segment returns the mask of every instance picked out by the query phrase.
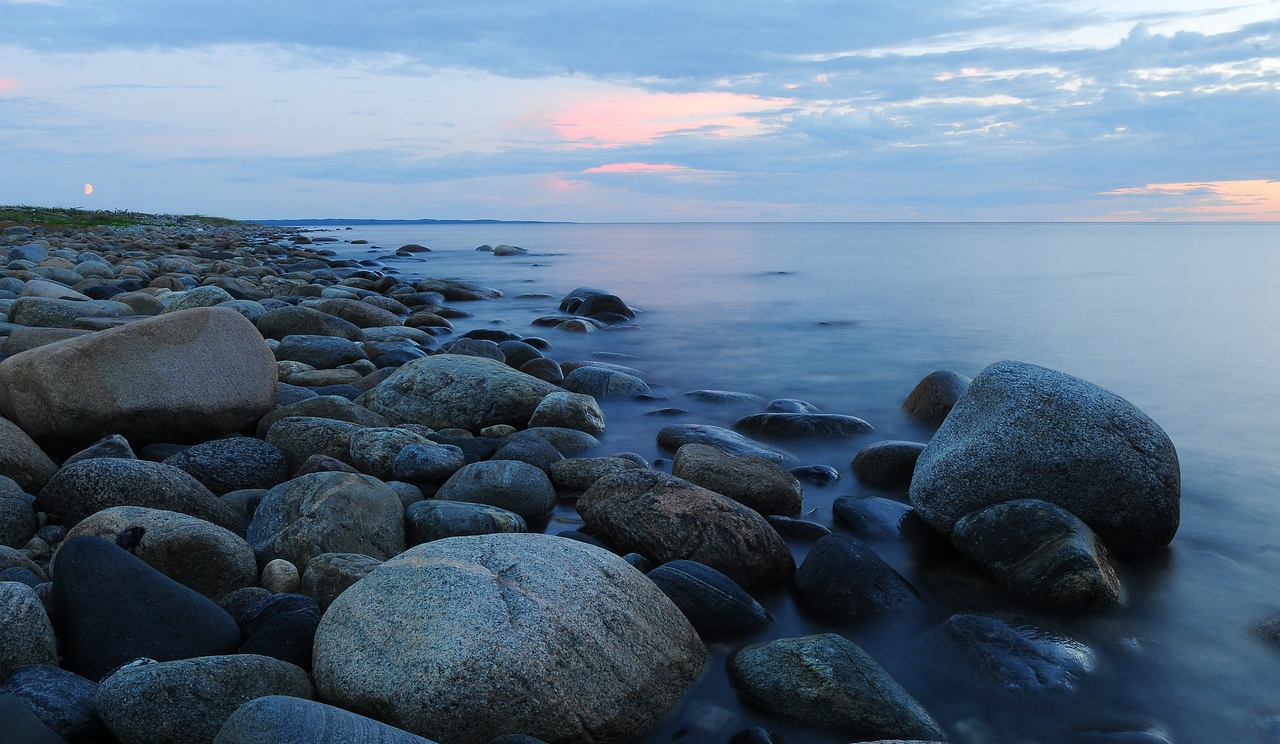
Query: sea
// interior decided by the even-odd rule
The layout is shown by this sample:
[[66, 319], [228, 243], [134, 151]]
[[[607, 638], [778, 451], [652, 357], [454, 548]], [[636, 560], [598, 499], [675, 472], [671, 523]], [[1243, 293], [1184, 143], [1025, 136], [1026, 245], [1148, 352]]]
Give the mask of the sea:
[[[502, 299], [454, 304], [473, 315], [454, 321], [458, 332], [494, 326], [548, 340], [555, 360], [602, 359], [641, 369], [659, 401], [603, 401], [608, 427], [597, 454], [634, 451], [669, 471], [671, 453], [658, 449], [656, 433], [671, 422], [728, 425], [756, 409], [698, 403], [682, 393], [710, 389], [806, 400], [825, 412], [855, 415], [873, 424], [874, 432], [852, 439], [783, 444], [805, 464], [832, 465], [843, 477], [829, 486], [805, 485], [803, 517], [846, 533], [831, 511], [836, 496], [867, 494], [905, 500], [903, 490], [880, 490], [858, 483], [849, 463], [861, 448], [880, 439], [927, 441], [933, 430], [907, 418], [901, 404], [918, 381], [936, 369], [973, 376], [996, 360], [1015, 359], [1059, 370], [1111, 389], [1143, 410], [1167, 432], [1177, 449], [1182, 474], [1181, 527], [1168, 550], [1119, 563], [1128, 603], [1111, 611], [1071, 613], [1044, 610], [1013, 599], [961, 559], [895, 538], [869, 545], [922, 594], [927, 609], [853, 621], [834, 621], [809, 614], [784, 590], [760, 596], [775, 622], [754, 636], [712, 644], [708, 667], [670, 716], [639, 742], [726, 742], [740, 730], [762, 725], [790, 744], [834, 744], [858, 737], [777, 719], [739, 700], [727, 678], [726, 656], [745, 642], [835, 632], [862, 646], [935, 717], [956, 743], [989, 744], [1080, 742], [1280, 742], [1280, 651], [1255, 632], [1280, 606], [1280, 224], [873, 223], [500, 224], [324, 226], [306, 234], [338, 240], [318, 246], [404, 278], [457, 277], [501, 289]], [[937, 627], [953, 612], [1009, 611], [1041, 622], [1089, 645], [1096, 662], [1071, 691], [1024, 697], [999, 688], [960, 657], [938, 652]], [[530, 324], [555, 311], [562, 296], [581, 285], [613, 292], [638, 311], [634, 325], [580, 335]], [[553, 533], [580, 526], [571, 505], [564, 505], [546, 529]], [[477, 246], [519, 245], [527, 255], [497, 256]], [[431, 251], [398, 258], [394, 250], [410, 242]], [[660, 407], [686, 410], [675, 417], [650, 415]], [[810, 545], [792, 541], [798, 562]], [[1124, 738], [1120, 732], [1146, 732], [1146, 738]]]

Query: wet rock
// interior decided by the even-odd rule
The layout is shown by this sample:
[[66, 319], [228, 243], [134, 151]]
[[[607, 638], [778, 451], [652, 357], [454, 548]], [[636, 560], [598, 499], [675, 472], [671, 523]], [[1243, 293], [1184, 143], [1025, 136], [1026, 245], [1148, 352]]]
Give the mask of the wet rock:
[[417, 292], [437, 292], [449, 301], [475, 301], [501, 298], [504, 294], [496, 289], [470, 282], [452, 279], [428, 278], [415, 283], [414, 287]]
[[58, 467], [47, 455], [22, 429], [8, 419], [0, 418], [0, 475], [11, 478], [22, 490], [35, 493], [57, 472]]
[[585, 491], [597, 480], [606, 475], [628, 470], [640, 468], [639, 464], [627, 459], [613, 456], [565, 459], [552, 464], [549, 470], [549, 474], [554, 485], [559, 491]]
[[520, 365], [518, 369], [522, 372], [538, 379], [554, 384], [560, 383], [565, 377], [558, 363], [553, 360], [544, 358], [530, 360]]
[[964, 656], [981, 674], [1002, 689], [1017, 696], [1026, 697], [1071, 691], [1077, 688], [1081, 677], [1092, 672], [1095, 665], [1095, 655], [1086, 645], [1054, 629], [1026, 618], [1003, 614], [960, 613], [952, 616], [942, 626], [943, 633], [959, 647]]
[[618, 297], [602, 290], [586, 287], [578, 287], [566, 295], [560, 302], [559, 309], [563, 312], [592, 317], [599, 315], [614, 316], [621, 316], [623, 320], [635, 318], [635, 311], [630, 308]]
[[833, 467], [824, 465], [808, 465], [790, 468], [790, 472], [799, 479], [809, 482], [821, 487], [840, 480], [840, 472]]
[[819, 409], [815, 406], [805, 401], [796, 399], [786, 398], [770, 400], [765, 407], [766, 412], [781, 413], [818, 413]]
[[33, 589], [25, 584], [12, 581], [0, 581], [0, 680], [5, 680], [21, 666], [31, 664], [57, 665], [58, 661], [57, 642], [48, 616], [40, 600]]
[[714, 390], [692, 390], [684, 392], [681, 396], [697, 401], [717, 405], [747, 405], [760, 406], [765, 404], [765, 398], [752, 394], [732, 391]]
[[601, 435], [605, 430], [605, 418], [595, 398], [589, 395], [570, 392], [553, 392], [544, 397], [536, 407], [529, 421], [529, 426], [538, 427], [544, 426], [569, 428], [584, 431], [593, 435]]
[[491, 505], [514, 512], [530, 523], [543, 521], [549, 516], [556, 503], [555, 490], [545, 472], [525, 462], [510, 460], [490, 460], [466, 465], [451, 476], [436, 492], [436, 498], [441, 499]]
[[765, 518], [781, 536], [798, 540], [814, 542], [828, 535], [832, 534], [830, 529], [818, 523], [801, 519], [779, 515], [769, 515]]
[[322, 611], [327, 609], [334, 599], [353, 584], [384, 562], [363, 554], [351, 553], [322, 553], [309, 560], [301, 578], [301, 592], [315, 600]]
[[989, 572], [1013, 594], [1043, 605], [1060, 608], [1102, 608], [1116, 606], [1122, 602], [1121, 584], [1107, 549], [1084, 523], [1062, 507], [1034, 499], [1021, 499], [994, 505], [966, 515], [955, 523], [951, 540], [961, 552]]
[[751, 415], [738, 420], [733, 425], [734, 429], [748, 433], [777, 438], [837, 438], [858, 436], [869, 432], [873, 429], [867, 422], [857, 417], [838, 414], [800, 413], [762, 413]]
[[674, 475], [740, 502], [763, 514], [798, 515], [802, 508], [803, 490], [797, 478], [774, 461], [752, 456], [731, 457], [713, 446], [700, 444], [686, 444], [677, 449], [672, 471]]
[[588, 528], [622, 551], [635, 551], [663, 562], [679, 559], [695, 560], [715, 568], [749, 590], [784, 585], [794, 573], [794, 563], [789, 548], [773, 528], [757, 512], [726, 497], [680, 479], [654, 471], [636, 469], [602, 477], [589, 488], [576, 505]]
[[910, 488], [911, 502], [921, 516], [936, 529], [949, 533], [957, 519], [980, 508], [1032, 495], [1065, 508], [1089, 525], [1114, 552], [1133, 553], [1156, 550], [1170, 543], [1179, 523], [1180, 472], [1176, 452], [1164, 431], [1131, 403], [1105, 389], [1066, 374], [1022, 362], [1002, 361], [987, 367], [973, 382], [920, 456]]
[[795, 576], [794, 588], [801, 602], [816, 610], [845, 618], [857, 618], [892, 610], [917, 608], [923, 606], [920, 597], [907, 581], [880, 558], [877, 554], [856, 538], [834, 534], [818, 541], [803, 561]]
[[305, 672], [294, 665], [264, 656], [237, 654], [226, 656], [212, 656], [162, 662], [142, 662], [125, 666], [102, 681], [97, 692], [97, 710], [109, 729], [120, 739], [131, 744], [166, 744], [178, 740], [199, 744], [212, 742], [226, 720], [241, 704], [266, 695], [277, 694], [306, 699], [313, 698], [313, 688]]
[[939, 370], [931, 373], [921, 380], [905, 399], [903, 407], [909, 417], [920, 422], [935, 425], [940, 424], [960, 398], [966, 392], [971, 381], [968, 377], [945, 370]]
[[272, 695], [257, 698], [243, 704], [230, 715], [214, 739], [214, 744], [384, 744], [436, 744], [428, 740], [380, 722], [343, 709], [296, 697]]
[[23, 353], [0, 362], [0, 410], [36, 440], [55, 438], [61, 443], [90, 443], [109, 433], [119, 433], [134, 443], [199, 441], [244, 429], [272, 406], [277, 381], [274, 360], [253, 325], [233, 311], [222, 308], [201, 308], [154, 317]]
[[472, 535], [527, 532], [528, 528], [524, 519], [514, 512], [485, 504], [435, 499], [429, 499], [410, 504], [407, 513], [411, 542], [417, 544], [450, 537]]
[[867, 445], [856, 454], [851, 464], [853, 472], [861, 482], [871, 486], [887, 488], [908, 487], [919, 456], [926, 446], [922, 443], [894, 440], [886, 440]]
[[378, 479], [366, 475], [324, 471], [301, 476], [273, 488], [264, 496], [248, 528], [247, 538], [262, 566], [276, 558], [288, 559], [302, 572], [309, 560], [320, 553], [353, 552], [384, 559], [402, 552], [405, 547], [404, 509], [397, 494]]
[[652, 393], [648, 384], [638, 377], [622, 372], [596, 366], [584, 366], [573, 370], [567, 374], [561, 384], [567, 390], [600, 399], [617, 398], [628, 398]]
[[494, 424], [507, 424], [518, 427], [524, 427], [543, 398], [560, 389], [551, 384], [522, 373], [494, 360], [447, 354], [442, 354], [408, 363], [376, 387], [363, 395], [358, 402], [396, 424], [417, 423], [436, 429], [459, 428], [475, 432]]
[[362, 329], [374, 327], [399, 326], [403, 323], [398, 315], [388, 310], [363, 301], [341, 298], [334, 298], [321, 301], [316, 307], [320, 311], [343, 319]]
[[165, 459], [164, 464], [178, 468], [192, 475], [214, 494], [219, 496], [233, 491], [247, 489], [268, 489], [288, 479], [288, 462], [284, 452], [274, 445], [252, 437], [230, 437], [197, 444]]
[[[557, 742], [625, 741], [637, 736], [662, 719], [701, 672], [707, 656], [700, 640], [676, 607], [650, 581], [615, 555], [575, 542], [535, 533], [451, 538], [418, 546], [387, 562], [339, 597], [324, 615], [316, 637], [315, 678], [320, 699], [360, 712], [368, 711], [405, 730], [455, 744], [483, 744], [497, 735], [514, 730]], [[411, 681], [416, 693], [409, 698], [395, 693]], [[488, 629], [483, 635], [467, 632], [479, 626]], [[472, 640], [457, 644], [460, 633]]]
[[754, 456], [781, 463], [785, 463], [795, 459], [793, 455], [747, 438], [733, 431], [715, 426], [699, 424], [679, 424], [663, 428], [657, 436], [658, 445], [666, 450], [674, 452], [684, 445], [693, 443], [710, 445], [731, 456]]
[[704, 639], [719, 638], [758, 631], [768, 626], [771, 618], [761, 605], [729, 577], [707, 565], [693, 561], [679, 559], [665, 563], [647, 573], [648, 577], [672, 600]]
[[862, 539], [882, 539], [895, 538], [901, 536], [901, 523], [904, 517], [911, 512], [911, 507], [903, 503], [882, 497], [866, 496], [840, 496], [833, 501], [833, 511], [837, 519], [851, 529]]
[[884, 737], [903, 739], [944, 739], [944, 735], [936, 722], [875, 660], [853, 642], [835, 634], [780, 639], [745, 646], [732, 654], [728, 662], [731, 681], [742, 696], [767, 711], [783, 717], [865, 738]]
[[[104, 741], [109, 734], [97, 715], [95, 709], [96, 684], [72, 672], [47, 664], [21, 666], [0, 685], [0, 698], [11, 696], [22, 700], [45, 726], [71, 744]], [[6, 720], [6, 734], [13, 736], [12, 720], [0, 712], [0, 720]]]
[[163, 660], [230, 653], [240, 645], [240, 631], [232, 617], [203, 595], [167, 577], [118, 546], [95, 537], [83, 536], [64, 540], [53, 564], [53, 614], [63, 656], [62, 667], [95, 681], [119, 665], [140, 657]]
[[543, 353], [532, 345], [516, 339], [498, 341], [498, 349], [502, 353], [505, 363], [514, 368], [521, 369], [523, 365], [530, 361], [544, 357]]
[[467, 464], [463, 451], [459, 446], [427, 442], [419, 444], [411, 444], [401, 449], [393, 463], [392, 472], [394, 479], [407, 482], [437, 484], [442, 483]]
[[258, 569], [252, 549], [243, 538], [231, 531], [202, 519], [175, 512], [135, 506], [121, 506], [104, 509], [88, 516], [67, 533], [67, 539], [89, 534], [117, 545], [127, 541], [129, 551], [155, 570], [215, 601], [238, 588], [254, 585], [258, 579]]
[[183, 513], [202, 519], [233, 531], [240, 531], [244, 525], [243, 516], [221, 501], [190, 474], [171, 466], [147, 461], [110, 458], [97, 458], [78, 462], [60, 469], [40, 492], [34, 504], [37, 510], [57, 515], [61, 524], [70, 528], [93, 513], [115, 506], [139, 506]]

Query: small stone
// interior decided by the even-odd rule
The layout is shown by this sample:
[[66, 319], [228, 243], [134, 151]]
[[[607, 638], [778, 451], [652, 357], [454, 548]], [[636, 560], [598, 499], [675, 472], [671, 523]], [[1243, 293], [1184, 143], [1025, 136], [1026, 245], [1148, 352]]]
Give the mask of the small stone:
[[860, 436], [873, 430], [870, 424], [858, 417], [836, 414], [804, 413], [761, 413], [748, 416], [735, 422], [733, 428], [740, 431], [776, 438], [834, 438]]
[[292, 562], [278, 558], [267, 563], [262, 572], [261, 586], [274, 594], [285, 593], [295, 593], [299, 591], [300, 585], [300, 576], [297, 568]]
[[935, 425], [940, 424], [960, 398], [967, 390], [971, 381], [968, 377], [945, 370], [940, 370], [931, 373], [921, 380], [910, 393], [904, 402], [903, 407], [909, 417], [920, 422]]
[[909, 486], [916, 462], [925, 447], [922, 443], [894, 440], [887, 440], [870, 444], [859, 451], [851, 463], [852, 470], [861, 482], [874, 487], [895, 488]]

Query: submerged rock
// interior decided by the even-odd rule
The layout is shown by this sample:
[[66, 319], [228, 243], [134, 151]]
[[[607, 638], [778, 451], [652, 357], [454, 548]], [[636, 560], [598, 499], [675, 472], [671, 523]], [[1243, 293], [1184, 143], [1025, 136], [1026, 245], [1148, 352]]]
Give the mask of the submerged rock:
[[1093, 652], [1084, 644], [1057, 631], [1027, 618], [1000, 614], [961, 613], [951, 617], [942, 626], [945, 635], [958, 645], [966, 658], [988, 679], [1004, 690], [1022, 697], [1076, 690], [1080, 677], [1093, 671], [1095, 660]]
[[738, 430], [769, 437], [793, 439], [798, 438], [837, 438], [858, 436], [870, 432], [873, 427], [862, 419], [852, 416], [837, 414], [805, 413], [779, 413], [754, 414], [740, 419], [734, 423], [733, 428]]
[[712, 446], [731, 456], [754, 456], [781, 463], [792, 461], [796, 458], [791, 454], [745, 437], [731, 430], [711, 425], [697, 424], [679, 424], [663, 428], [657, 435], [658, 445], [664, 449], [674, 452], [686, 444], [704, 444]]

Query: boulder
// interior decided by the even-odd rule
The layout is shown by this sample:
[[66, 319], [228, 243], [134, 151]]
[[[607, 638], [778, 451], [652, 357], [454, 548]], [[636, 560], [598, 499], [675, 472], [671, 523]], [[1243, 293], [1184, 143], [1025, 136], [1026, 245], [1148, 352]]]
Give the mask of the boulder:
[[37, 510], [57, 515], [61, 524], [69, 528], [90, 515], [107, 508], [117, 506], [138, 506], [184, 513], [234, 531], [241, 531], [244, 526], [243, 516], [230, 506], [222, 502], [190, 474], [172, 466], [148, 461], [111, 458], [95, 458], [77, 462], [62, 468], [41, 490], [35, 502]]
[[796, 574], [794, 583], [795, 591], [802, 602], [815, 610], [844, 618], [852, 619], [892, 610], [922, 607], [920, 597], [905, 579], [862, 542], [850, 536], [833, 534], [819, 540], [805, 558]]
[[258, 570], [253, 551], [244, 538], [222, 527], [186, 514], [137, 506], [119, 506], [101, 510], [85, 518], [67, 533], [67, 539], [89, 534], [115, 544], [128, 540], [130, 552], [157, 571], [215, 601], [238, 588], [255, 585], [258, 580]]
[[546, 520], [556, 504], [556, 492], [546, 473], [531, 464], [514, 460], [490, 460], [468, 464], [455, 473], [437, 490], [435, 497], [441, 499], [491, 505], [514, 512], [530, 523]]
[[257, 438], [266, 438], [270, 430], [276, 422], [289, 417], [302, 417], [323, 418], [355, 424], [364, 427], [387, 427], [392, 425], [387, 419], [343, 397], [334, 395], [319, 395], [276, 408], [262, 417], [257, 426]]
[[327, 609], [334, 599], [356, 582], [381, 565], [383, 561], [362, 554], [352, 553], [322, 553], [310, 559], [301, 577], [301, 592], [315, 600], [322, 611]]
[[1034, 697], [1050, 693], [1064, 693], [1076, 690], [1082, 677], [1092, 672], [1096, 664], [1095, 654], [1087, 646], [1055, 629], [1030, 619], [1006, 614], [962, 613], [951, 616], [942, 626], [943, 635], [958, 646], [964, 657], [985, 677], [999, 688], [1018, 697]]
[[584, 366], [573, 370], [566, 375], [561, 383], [562, 387], [570, 392], [587, 395], [598, 399], [619, 398], [629, 398], [652, 393], [650, 387], [640, 378], [630, 374], [598, 366]]
[[428, 740], [356, 713], [298, 697], [272, 695], [257, 698], [243, 704], [230, 715], [214, 739], [215, 744], [437, 744]]
[[589, 530], [624, 552], [637, 552], [661, 562], [684, 558], [706, 564], [730, 577], [749, 591], [787, 584], [795, 570], [794, 560], [785, 542], [760, 514], [736, 501], [678, 478], [654, 471], [635, 469], [601, 477], [583, 495], [576, 506]]
[[910, 506], [888, 498], [871, 496], [840, 496], [833, 501], [833, 512], [838, 521], [849, 527], [862, 539], [879, 539], [896, 538], [900, 536], [902, 520], [912, 511]]
[[32, 507], [30, 496], [26, 494], [16, 482], [4, 476], [0, 476], [0, 545], [15, 548], [21, 548], [34, 536], [39, 525], [36, 514]]
[[451, 537], [473, 535], [528, 532], [526, 521], [517, 513], [490, 505], [439, 499], [429, 499], [412, 503], [407, 510], [410, 535], [415, 544]]
[[308, 335], [331, 336], [358, 341], [361, 337], [361, 329], [353, 323], [315, 309], [295, 306], [288, 306], [270, 310], [254, 322], [262, 337], [270, 339], [282, 339], [290, 335]]
[[702, 563], [681, 559], [665, 563], [649, 571], [647, 575], [677, 606], [704, 639], [720, 638], [758, 631], [768, 626], [772, 619], [762, 606], [735, 582], [724, 574]]
[[994, 505], [967, 515], [956, 522], [951, 539], [961, 552], [990, 573], [1013, 594], [1043, 605], [1059, 608], [1105, 608], [1122, 603], [1121, 583], [1106, 547], [1082, 521], [1061, 507], [1034, 499], [1021, 499]]
[[286, 480], [289, 474], [287, 459], [284, 452], [274, 445], [254, 437], [230, 437], [197, 444], [167, 458], [163, 462], [190, 474], [218, 497], [233, 491], [247, 489], [268, 489]]
[[265, 441], [283, 452], [289, 472], [297, 474], [309, 458], [317, 455], [333, 459], [346, 464], [354, 471], [350, 464], [350, 439], [354, 433], [363, 429], [360, 425], [328, 418], [301, 416], [290, 416], [274, 422], [266, 434]]
[[398, 728], [452, 744], [483, 744], [498, 735], [515, 731], [566, 744], [624, 742], [636, 738], [662, 719], [701, 672], [708, 654], [690, 624], [654, 584], [619, 557], [585, 544], [540, 534], [510, 534], [450, 538], [420, 545], [385, 563], [336, 599], [323, 617], [316, 636], [314, 676], [319, 699], [357, 712], [374, 715]]
[[905, 690], [869, 655], [853, 642], [833, 633], [806, 637], [784, 638], [745, 646], [733, 652], [728, 661], [730, 680], [744, 698], [771, 713], [808, 724], [833, 729], [859, 738], [922, 739], [945, 739], [939, 726], [915, 699]]
[[0, 695], [0, 721], [4, 721], [5, 744], [67, 744], [67, 742], [40, 720], [34, 713], [27, 703], [21, 699], [10, 695]]
[[1065, 508], [1092, 528], [1113, 551], [1125, 553], [1148, 552], [1168, 545], [1179, 524], [1180, 473], [1176, 451], [1164, 431], [1136, 407], [1114, 393], [1070, 375], [1022, 362], [1006, 361], [994, 363], [977, 376], [919, 457], [911, 484], [910, 499], [920, 516], [936, 529], [949, 534], [958, 518], [991, 505], [1032, 496]]
[[475, 357], [441, 354], [407, 363], [376, 387], [362, 395], [357, 402], [389, 420], [392, 424], [417, 423], [436, 429], [457, 428], [477, 432], [488, 426], [502, 423], [524, 428], [544, 397], [561, 389], [556, 386], [515, 370], [498, 361]]
[[860, 450], [852, 460], [851, 467], [855, 475], [861, 482], [873, 487], [896, 488], [909, 486], [916, 463], [925, 446], [921, 443], [896, 440], [886, 440], [870, 444]]
[[57, 470], [58, 466], [48, 456], [24, 431], [8, 419], [0, 418], [0, 474], [14, 480], [23, 490], [34, 493], [44, 486]]
[[333, 298], [321, 301], [316, 308], [321, 311], [347, 321], [361, 328], [397, 326], [402, 325], [402, 319], [395, 313], [363, 301], [341, 298]]
[[549, 474], [553, 483], [557, 489], [568, 491], [585, 491], [597, 480], [606, 475], [628, 470], [637, 469], [643, 467], [632, 460], [615, 456], [564, 459], [553, 463], [549, 469]]
[[450, 444], [427, 443], [411, 444], [401, 449], [393, 463], [392, 472], [394, 479], [405, 482], [439, 484], [446, 481], [466, 464], [466, 458], [461, 447]]
[[116, 667], [142, 656], [160, 661], [233, 652], [241, 644], [240, 631], [232, 617], [203, 595], [161, 574], [119, 546], [89, 535], [64, 540], [53, 563], [53, 615], [63, 657], [62, 667], [95, 681]]
[[223, 308], [200, 308], [155, 317], [27, 351], [0, 361], [0, 410], [37, 441], [48, 439], [63, 444], [87, 444], [114, 432], [135, 443], [200, 441], [246, 428], [272, 407], [277, 379], [273, 356], [252, 324], [236, 312]]
[[909, 417], [922, 423], [935, 425], [940, 424], [967, 389], [971, 382], [970, 378], [951, 371], [940, 370], [931, 373], [921, 380], [909, 394], [904, 402], [903, 407]]
[[677, 449], [672, 471], [673, 475], [729, 497], [754, 509], [764, 515], [778, 514], [795, 516], [801, 512], [803, 498], [803, 489], [798, 479], [775, 461], [753, 456], [731, 457], [713, 446], [700, 444], [686, 444]]
[[396, 493], [380, 480], [367, 475], [336, 472], [320, 472], [297, 477], [270, 490], [262, 499], [249, 525], [247, 536], [261, 566], [276, 558], [288, 559], [302, 572], [309, 560], [319, 554], [335, 552], [355, 552], [384, 560], [401, 552], [405, 549], [404, 507]]
[[415, 444], [419, 445], [428, 444], [429, 440], [420, 434], [404, 429], [392, 427], [364, 428], [351, 433], [348, 451], [350, 462], [363, 472], [383, 480], [393, 480], [395, 470], [394, 466], [398, 456], [405, 447]]
[[263, 696], [275, 694], [305, 699], [314, 698], [312, 685], [306, 673], [296, 666], [270, 657], [248, 654], [223, 655], [159, 662], [144, 660], [121, 668], [99, 683], [95, 705], [104, 723], [122, 741], [131, 744], [169, 744], [178, 740], [195, 744], [211, 744], [225, 722], [240, 705]]
[[[44, 725], [72, 744], [106, 741], [109, 734], [95, 712], [96, 684], [74, 673], [49, 664], [33, 664], [21, 667], [0, 685], [0, 697], [12, 696], [23, 700]], [[6, 728], [6, 733], [13, 735], [13, 728]], [[0, 713], [0, 720], [7, 720]]]
[[117, 317], [134, 315], [133, 309], [126, 304], [109, 300], [80, 300], [39, 297], [24, 297], [15, 300], [9, 308], [8, 321], [22, 326], [56, 328], [69, 328], [76, 319], [84, 317]]
[[35, 591], [25, 584], [13, 581], [0, 581], [0, 680], [8, 679], [19, 667], [30, 664], [56, 665], [58, 661], [57, 641], [47, 613]]
[[529, 427], [561, 427], [581, 430], [593, 435], [601, 435], [605, 430], [605, 418], [595, 398], [589, 395], [564, 391], [551, 393], [543, 398], [533, 412], [529, 421]]
[[329, 370], [367, 358], [367, 354], [359, 344], [341, 337], [316, 335], [288, 335], [283, 338], [274, 350], [275, 358], [280, 361], [295, 361], [304, 363], [318, 370]]

